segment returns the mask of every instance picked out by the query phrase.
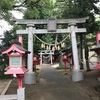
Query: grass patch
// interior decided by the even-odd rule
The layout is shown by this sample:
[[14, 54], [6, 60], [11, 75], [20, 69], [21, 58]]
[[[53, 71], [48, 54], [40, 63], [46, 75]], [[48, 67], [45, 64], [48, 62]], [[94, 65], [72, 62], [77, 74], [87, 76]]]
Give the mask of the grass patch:
[[60, 67], [57, 67], [56, 70], [62, 73], [64, 72], [64, 68]]
[[56, 70], [61, 73], [66, 75], [71, 73], [71, 69], [70, 68], [66, 68], [66, 72], [65, 69], [62, 67], [57, 67]]

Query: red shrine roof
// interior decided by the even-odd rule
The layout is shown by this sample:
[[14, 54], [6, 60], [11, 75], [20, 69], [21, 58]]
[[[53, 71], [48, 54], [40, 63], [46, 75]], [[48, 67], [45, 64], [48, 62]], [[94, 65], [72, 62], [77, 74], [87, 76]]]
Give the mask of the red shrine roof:
[[18, 67], [16, 68], [10, 68], [3, 74], [24, 74], [29, 71], [24, 67]]
[[12, 51], [16, 51], [20, 53], [25, 53], [23, 54], [27, 53], [31, 53], [30, 52], [22, 47], [22, 46], [15, 43], [13, 43], [8, 49], [2, 52], [2, 54], [6, 54]]

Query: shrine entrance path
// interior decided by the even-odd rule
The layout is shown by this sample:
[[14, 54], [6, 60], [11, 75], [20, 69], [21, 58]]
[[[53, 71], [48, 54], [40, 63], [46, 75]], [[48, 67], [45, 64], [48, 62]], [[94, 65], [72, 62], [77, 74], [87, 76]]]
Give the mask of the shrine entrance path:
[[88, 95], [84, 93], [80, 93], [82, 92], [78, 90], [77, 87], [76, 88], [72, 81], [68, 80], [62, 75], [54, 69], [54, 68], [47, 64], [46, 64], [42, 66], [41, 69], [39, 77], [40, 77], [39, 80], [39, 82], [35, 85], [28, 85], [24, 86], [26, 87], [26, 100], [90, 100], [88, 96], [86, 96]]
[[[93, 88], [96, 84], [100, 84], [99, 83], [97, 79], [97, 75], [98, 77], [97, 71], [93, 71], [92, 73], [92, 71], [86, 74], [86, 76], [88, 76], [85, 80], [81, 82], [73, 83], [69, 77], [69, 76], [65, 75], [68, 77], [64, 77], [64, 75], [57, 71], [55, 68], [51, 67], [51, 65], [47, 64], [43, 64], [43, 66], [41, 68], [40, 73], [37, 78], [38, 78], [38, 80], [36, 84], [32, 85], [28, 85], [24, 84], [25, 89], [25, 93], [26, 99], [24, 100], [100, 100], [99, 98], [96, 99], [96, 98], [91, 99], [90, 93], [93, 97], [100, 97], [99, 96], [99, 94], [95, 94], [94, 89], [90, 89]], [[14, 80], [13, 78], [11, 85], [10, 85], [8, 90], [6, 94], [15, 94], [17, 93], [18, 83], [16, 77]], [[91, 93], [92, 92], [94, 93]]]

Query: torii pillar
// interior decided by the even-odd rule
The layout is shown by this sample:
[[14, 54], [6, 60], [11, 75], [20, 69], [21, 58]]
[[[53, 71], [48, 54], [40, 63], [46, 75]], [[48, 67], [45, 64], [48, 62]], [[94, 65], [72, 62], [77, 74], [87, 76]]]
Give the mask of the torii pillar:
[[52, 59], [52, 55], [54, 54], [51, 50], [50, 53], [51, 65], [53, 64]]
[[34, 24], [30, 24], [26, 25], [28, 26], [28, 50], [32, 52], [28, 55], [28, 58], [27, 67], [29, 71], [25, 74], [24, 79], [25, 84], [35, 84], [36, 83], [36, 79], [35, 72], [33, 72], [33, 33], [35, 33], [35, 29]]
[[[72, 73], [72, 81], [75, 82], [82, 81], [84, 78], [83, 73], [80, 69], [78, 55], [77, 43], [76, 38], [76, 33], [77, 31], [80, 32], [78, 31], [82, 32], [79, 30], [77, 29], [79, 28], [75, 27], [76, 23], [70, 23], [69, 26], [70, 24], [71, 37], [72, 45], [72, 49], [73, 57], [74, 65]], [[83, 32], [86, 32], [84, 31], [86, 30], [82, 29]]]

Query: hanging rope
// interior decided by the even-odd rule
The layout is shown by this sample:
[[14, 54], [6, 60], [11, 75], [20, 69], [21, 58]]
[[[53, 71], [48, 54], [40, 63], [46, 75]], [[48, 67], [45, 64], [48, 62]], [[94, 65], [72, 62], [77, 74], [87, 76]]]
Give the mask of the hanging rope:
[[29, 30], [38, 40], [47, 45], [52, 45], [50, 46], [58, 45], [62, 43], [69, 37], [70, 37], [70, 34], [67, 35], [61, 42], [54, 44], [48, 43], [42, 40], [37, 36], [30, 30]]
[[50, 55], [46, 56], [47, 57], [43, 56], [43, 58], [47, 58], [46, 59], [50, 57]]

